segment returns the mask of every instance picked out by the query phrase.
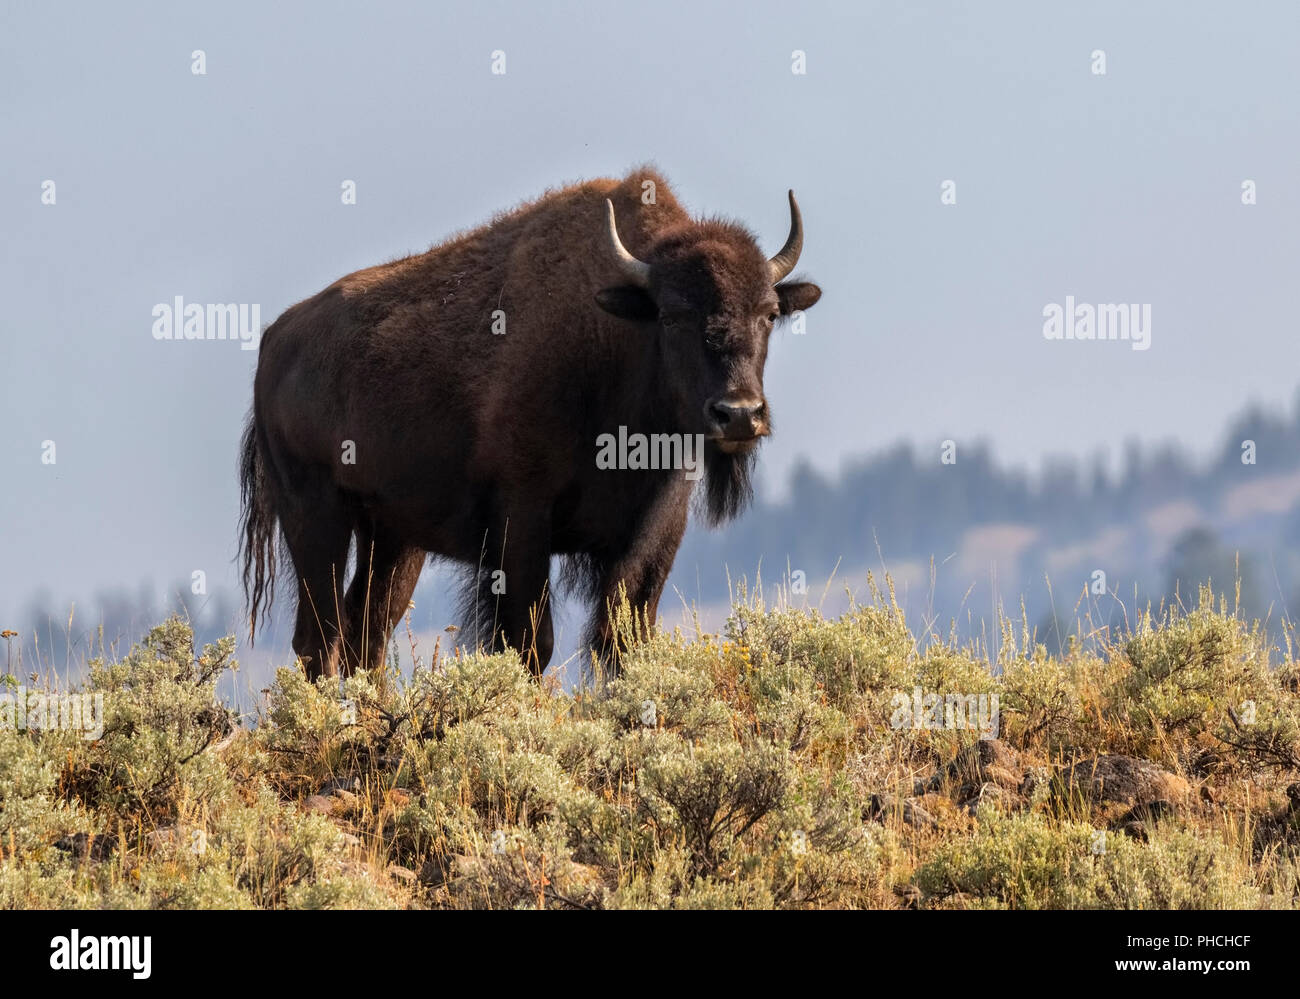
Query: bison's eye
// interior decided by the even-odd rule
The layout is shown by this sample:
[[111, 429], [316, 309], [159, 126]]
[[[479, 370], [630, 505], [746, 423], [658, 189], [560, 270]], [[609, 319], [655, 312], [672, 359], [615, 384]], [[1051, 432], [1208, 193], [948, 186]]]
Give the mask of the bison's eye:
[[669, 313], [665, 312], [660, 314], [660, 324], [666, 330], [670, 330], [679, 328], [685, 325], [686, 319], [682, 313]]
[[767, 319], [770, 324], [774, 324], [780, 317], [780, 312], [774, 310], [768, 315]]
[[719, 352], [724, 348], [726, 340], [726, 332], [722, 330], [711, 330], [705, 333], [704, 341], [707, 348], [712, 351]]

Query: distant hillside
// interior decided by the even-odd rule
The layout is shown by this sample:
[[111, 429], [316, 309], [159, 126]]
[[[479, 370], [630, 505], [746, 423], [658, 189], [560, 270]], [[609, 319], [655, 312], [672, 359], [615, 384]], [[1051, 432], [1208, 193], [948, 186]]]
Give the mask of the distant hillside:
[[1086, 587], [1094, 618], [1117, 623], [1147, 604], [1194, 592], [1197, 581], [1212, 578], [1217, 587], [1232, 592], [1239, 574], [1243, 612], [1277, 623], [1300, 604], [1300, 404], [1290, 418], [1249, 410], [1230, 427], [1216, 456], [1199, 466], [1176, 448], [1126, 446], [1120, 474], [1107, 476], [1100, 461], [1052, 460], [1037, 478], [1000, 468], [988, 444], [957, 442], [955, 464], [941, 464], [939, 443], [927, 454], [902, 445], [848, 466], [836, 479], [826, 479], [805, 463], [793, 474], [786, 500], [759, 504], [724, 532], [690, 532], [670, 584], [713, 603], [726, 601], [725, 571], [753, 580], [760, 564], [769, 583], [784, 578], [789, 570], [803, 571], [814, 604], [837, 566], [828, 608], [842, 608], [842, 587], [861, 588], [867, 569], [894, 575], [904, 607], [914, 616], [957, 619], [963, 630], [977, 634], [996, 618], [995, 607], [1019, 618], [1022, 598], [1031, 624], [1053, 636], [1053, 602], [1064, 632]]
[[[760, 502], [719, 532], [691, 527], [660, 607], [669, 625], [682, 619], [683, 604], [698, 606], [710, 627], [725, 619], [735, 585], [745, 579], [752, 590], [760, 569], [769, 589], [792, 572], [803, 572], [804, 602], [835, 614], [847, 606], [844, 588], [862, 592], [868, 570], [894, 577], [900, 604], [922, 631], [956, 622], [961, 636], [996, 636], [996, 616], [1025, 617], [1054, 650], [1081, 619], [1122, 629], [1149, 603], [1156, 606], [1208, 579], [1233, 597], [1239, 575], [1242, 613], [1266, 620], [1272, 639], [1282, 642], [1282, 624], [1300, 604], [1300, 407], [1289, 417], [1250, 409], [1230, 426], [1216, 455], [1197, 464], [1176, 448], [1126, 445], [1119, 474], [1107, 475], [1099, 460], [1053, 459], [1039, 477], [1001, 467], [988, 443], [956, 441], [956, 463], [941, 464], [939, 442], [926, 454], [902, 445], [850, 464], [835, 478], [823, 477], [805, 463], [795, 470], [781, 502]], [[9, 649], [25, 662], [58, 669], [113, 642], [128, 643], [152, 622], [174, 611], [192, 621], [202, 641], [244, 631], [238, 593], [219, 587], [196, 597], [186, 581], [177, 581], [161, 601], [151, 586], [87, 595], [38, 594], [0, 624], [20, 633]], [[410, 625], [421, 637], [437, 634], [457, 621], [453, 568], [430, 567], [417, 591]], [[288, 601], [279, 601], [272, 629], [244, 656], [264, 678], [288, 650]], [[560, 598], [558, 662], [575, 653], [582, 610]]]

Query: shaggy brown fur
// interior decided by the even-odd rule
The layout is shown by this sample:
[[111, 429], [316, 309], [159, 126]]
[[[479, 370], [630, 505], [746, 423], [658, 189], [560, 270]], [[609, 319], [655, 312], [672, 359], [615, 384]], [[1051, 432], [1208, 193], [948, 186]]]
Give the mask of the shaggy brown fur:
[[[253, 631], [274, 595], [277, 523], [299, 587], [294, 646], [312, 676], [378, 664], [429, 555], [454, 559], [475, 571], [479, 637], [493, 648], [518, 648], [540, 675], [552, 653], [548, 571], [553, 553], [571, 557], [569, 574], [596, 606], [589, 637], [594, 648], [610, 651], [610, 605], [621, 589], [652, 618], [687, 523], [692, 483], [681, 470], [601, 470], [596, 465], [597, 437], [612, 432], [706, 435], [706, 517], [715, 524], [737, 514], [749, 496], [749, 472], [758, 442], [771, 428], [761, 381], [773, 318], [814, 305], [821, 291], [807, 282], [771, 283], [768, 261], [748, 231], [727, 221], [690, 219], [661, 176], [649, 169], [554, 190], [426, 252], [352, 274], [287, 310], [263, 335], [242, 459], [244, 581]], [[604, 243], [606, 198], [614, 204], [622, 244], [652, 268], [648, 289], [628, 283]], [[343, 579], [352, 542], [358, 566], [349, 586]], [[655, 182], [656, 204], [641, 203], [644, 180]], [[497, 309], [505, 314], [505, 335], [492, 331]], [[349, 441], [356, 461], [342, 461]]]

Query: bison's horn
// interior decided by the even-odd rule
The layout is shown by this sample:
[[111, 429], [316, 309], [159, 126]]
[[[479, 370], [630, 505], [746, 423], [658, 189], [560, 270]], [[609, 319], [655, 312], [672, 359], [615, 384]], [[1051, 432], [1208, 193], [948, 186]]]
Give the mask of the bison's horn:
[[608, 225], [607, 236], [610, 252], [622, 273], [635, 285], [646, 289], [649, 285], [650, 266], [632, 255], [624, 246], [617, 232], [615, 210], [611, 200], [606, 199]]
[[770, 259], [771, 277], [773, 284], [779, 283], [793, 271], [801, 253], [803, 241], [803, 229], [800, 211], [794, 193], [790, 189], [789, 199], [791, 222], [789, 234], [785, 244], [779, 252]]

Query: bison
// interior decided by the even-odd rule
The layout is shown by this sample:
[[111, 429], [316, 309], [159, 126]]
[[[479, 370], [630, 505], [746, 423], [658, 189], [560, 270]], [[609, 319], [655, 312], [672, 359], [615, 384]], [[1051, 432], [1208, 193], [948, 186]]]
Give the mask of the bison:
[[[378, 665], [429, 556], [454, 560], [469, 570], [467, 621], [486, 648], [515, 648], [539, 677], [552, 656], [551, 558], [563, 556], [563, 580], [595, 605], [587, 640], [602, 657], [613, 652], [614, 610], [624, 593], [649, 626], [687, 524], [692, 492], [702, 474], [700, 511], [712, 526], [734, 517], [749, 501], [756, 448], [773, 427], [762, 376], [774, 323], [819, 301], [818, 286], [789, 278], [803, 247], [802, 217], [791, 190], [789, 238], [770, 260], [739, 223], [688, 216], [661, 175], [648, 168], [557, 189], [424, 252], [350, 274], [284, 312], [261, 337], [252, 404], [240, 454], [243, 579], [251, 639], [273, 600], [278, 561], [287, 552], [298, 587], [293, 647], [312, 678]], [[637, 437], [675, 442], [672, 461], [623, 460], [611, 469], [609, 442]], [[684, 468], [698, 442], [698, 466]], [[346, 582], [350, 551], [356, 568]]]

